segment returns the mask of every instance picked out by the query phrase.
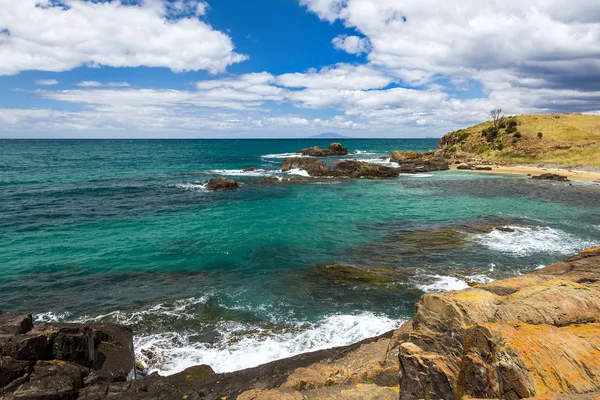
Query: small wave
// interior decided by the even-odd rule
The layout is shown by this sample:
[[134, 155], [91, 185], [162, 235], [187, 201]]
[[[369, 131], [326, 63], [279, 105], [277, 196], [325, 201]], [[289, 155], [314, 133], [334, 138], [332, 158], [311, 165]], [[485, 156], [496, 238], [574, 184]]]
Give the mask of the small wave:
[[587, 241], [558, 229], [547, 227], [529, 227], [509, 226], [514, 232], [506, 232], [498, 230], [494, 230], [488, 234], [476, 235], [474, 241], [491, 249], [504, 253], [522, 257], [540, 253], [560, 254], [567, 255], [573, 254], [593, 245], [593, 242]]
[[427, 177], [431, 177], [435, 176], [431, 174], [417, 173], [400, 173], [399, 176], [417, 177], [422, 178]]
[[362, 150], [356, 150], [355, 149], [354, 154], [361, 155], [376, 155], [377, 153], [372, 151]]
[[358, 161], [368, 163], [385, 166], [396, 168], [398, 168], [400, 164], [393, 162], [392, 162], [390, 158], [380, 159], [382, 158], [372, 158], [364, 159], [366, 158], [362, 158], [358, 159], [355, 159]]
[[34, 322], [39, 323], [47, 323], [60, 322], [68, 319], [71, 317], [71, 313], [67, 312], [61, 312], [63, 313], [57, 312], [58, 313], [52, 312], [45, 312], [43, 313], [36, 314], [32, 317], [34, 317]]
[[469, 286], [466, 281], [450, 276], [432, 275], [427, 278], [432, 278], [434, 282], [417, 285], [417, 288], [427, 293], [436, 292], [440, 292], [454, 290], [462, 290], [468, 288]]
[[206, 172], [210, 174], [232, 176], [273, 176], [277, 174], [281, 173], [281, 170], [269, 170], [257, 169], [253, 171], [235, 170], [211, 170]]
[[201, 183], [198, 182], [194, 183], [185, 183], [175, 184], [174, 186], [177, 188], [182, 189], [188, 191], [205, 191], [209, 190], [206, 187], [206, 183]]
[[290, 170], [286, 172], [291, 175], [297, 175], [305, 177], [310, 177], [310, 176], [307, 171], [306, 171], [302, 169], [290, 169]]
[[261, 158], [272, 159], [280, 159], [294, 157], [309, 157], [298, 153], [281, 153], [279, 154], [271, 154], [261, 155]]
[[[181, 371], [191, 366], [208, 363], [216, 372], [229, 372], [256, 366], [272, 361], [311, 351], [347, 345], [397, 328], [405, 321], [371, 313], [363, 313], [356, 315], [331, 315], [314, 324], [298, 323], [286, 331], [276, 332], [261, 330], [247, 324], [230, 322], [218, 324], [217, 328], [223, 336], [219, 343], [209, 344], [193, 340], [194, 333], [168, 332], [136, 337], [135, 341], [136, 357], [148, 365], [151, 372], [157, 371], [162, 375], [170, 375]], [[253, 331], [256, 333], [240, 337], [239, 333]], [[152, 360], [148, 359], [147, 354], [152, 354]]]

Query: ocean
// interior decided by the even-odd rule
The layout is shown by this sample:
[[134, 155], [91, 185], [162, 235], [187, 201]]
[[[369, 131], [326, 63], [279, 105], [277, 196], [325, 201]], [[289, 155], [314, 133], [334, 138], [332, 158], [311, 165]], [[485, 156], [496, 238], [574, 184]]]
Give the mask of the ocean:
[[[233, 371], [307, 351], [349, 344], [396, 328], [411, 317], [415, 303], [423, 293], [465, 288], [473, 284], [526, 273], [600, 243], [600, 184], [585, 182], [568, 183], [536, 181], [520, 176], [451, 171], [399, 176], [390, 180], [361, 180], [317, 179], [306, 182], [284, 182], [289, 177], [306, 175], [303, 171], [281, 172], [282, 159], [299, 149], [316, 145], [326, 147], [331, 140], [0, 140], [0, 310], [32, 312], [37, 321], [103, 321], [129, 324], [134, 328], [137, 358], [151, 370], [167, 375], [197, 364], [209, 364], [218, 372]], [[327, 160], [356, 159], [387, 164], [385, 157], [392, 150], [426, 151], [437, 148], [437, 140], [343, 140], [351, 155]], [[209, 191], [204, 187], [209, 178], [221, 176], [233, 177], [242, 185], [235, 191]], [[265, 176], [283, 179], [264, 182]]]

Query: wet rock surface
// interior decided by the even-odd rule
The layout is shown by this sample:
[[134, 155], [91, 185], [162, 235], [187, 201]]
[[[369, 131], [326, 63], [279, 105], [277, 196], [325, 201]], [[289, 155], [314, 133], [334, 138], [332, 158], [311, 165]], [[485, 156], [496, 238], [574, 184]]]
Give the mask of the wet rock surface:
[[565, 176], [557, 174], [548, 173], [544, 173], [544, 174], [532, 176], [531, 179], [536, 180], [542, 180], [561, 181], [569, 181], [569, 179]]
[[30, 314], [0, 314], [0, 351], [0, 391], [3, 400], [30, 399], [51, 400], [79, 398], [80, 392], [86, 385], [98, 382], [106, 383], [130, 381], [135, 378], [133, 347], [133, 334], [130, 328], [112, 324], [44, 324], [34, 325]]
[[321, 157], [344, 156], [348, 154], [348, 150], [339, 143], [331, 143], [326, 150], [317, 146], [316, 146], [298, 151], [298, 153], [306, 156]]
[[236, 180], [229, 178], [224, 178], [211, 178], [205, 187], [210, 190], [226, 190], [237, 189], [239, 186]]

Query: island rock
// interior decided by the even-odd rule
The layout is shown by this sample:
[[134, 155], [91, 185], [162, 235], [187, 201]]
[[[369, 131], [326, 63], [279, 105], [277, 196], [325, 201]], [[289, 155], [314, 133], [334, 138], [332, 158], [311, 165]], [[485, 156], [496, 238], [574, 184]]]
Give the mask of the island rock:
[[222, 178], [211, 178], [206, 186], [207, 189], [212, 190], [224, 190], [237, 189], [239, 186], [236, 180], [230, 178], [226, 178], [220, 177]]

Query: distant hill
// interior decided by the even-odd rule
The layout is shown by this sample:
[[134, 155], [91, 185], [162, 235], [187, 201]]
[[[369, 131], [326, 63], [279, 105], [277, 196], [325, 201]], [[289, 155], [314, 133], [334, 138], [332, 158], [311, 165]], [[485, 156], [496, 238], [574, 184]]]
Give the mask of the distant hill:
[[311, 136], [308, 138], [315, 139], [346, 139], [349, 137], [334, 133], [322, 133], [312, 136]]
[[504, 118], [499, 125], [499, 129], [494, 129], [491, 121], [449, 133], [440, 139], [439, 148], [455, 155], [458, 160], [471, 158], [497, 162], [509, 162], [519, 164], [558, 164], [566, 166], [600, 166], [600, 116], [571, 113], [567, 114], [554, 114], [522, 115]]

